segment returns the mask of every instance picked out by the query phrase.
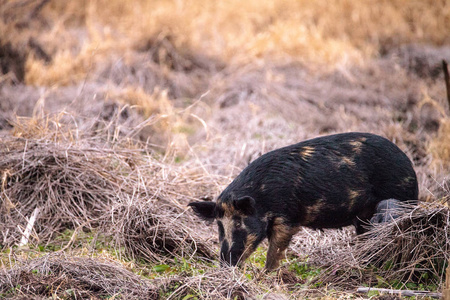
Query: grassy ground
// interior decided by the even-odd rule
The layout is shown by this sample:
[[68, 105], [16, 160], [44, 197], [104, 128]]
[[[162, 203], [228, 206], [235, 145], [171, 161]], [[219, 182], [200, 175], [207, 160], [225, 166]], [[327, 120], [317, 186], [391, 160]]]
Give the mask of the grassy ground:
[[[1, 175], [0, 204], [0, 297], [22, 298], [99, 299], [160, 298], [180, 299], [255, 298], [274, 299], [307, 297], [327, 299], [360, 298], [354, 292], [359, 285], [440, 291], [448, 255], [448, 175], [450, 164], [449, 113], [441, 65], [442, 59], [450, 60], [450, 1], [272, 1], [131, 1], [51, 1], [0, 0], [0, 171]], [[377, 248], [370, 240], [356, 241], [351, 228], [318, 232], [305, 229], [296, 236], [280, 271], [262, 275], [266, 245], [258, 249], [243, 269], [220, 269], [217, 264], [217, 229], [196, 219], [185, 205], [192, 200], [213, 199], [251, 161], [267, 151], [320, 135], [350, 131], [365, 131], [380, 134], [395, 142], [413, 160], [419, 181], [420, 199], [428, 203], [413, 213], [400, 231], [384, 227], [382, 243], [391, 257], [374, 262], [358, 250]], [[29, 217], [37, 210], [37, 218], [27, 245], [18, 247]], [[396, 255], [406, 249], [412, 253], [409, 257]], [[402, 241], [389, 248], [393, 239], [400, 236]], [[412, 250], [407, 244], [421, 245]]]

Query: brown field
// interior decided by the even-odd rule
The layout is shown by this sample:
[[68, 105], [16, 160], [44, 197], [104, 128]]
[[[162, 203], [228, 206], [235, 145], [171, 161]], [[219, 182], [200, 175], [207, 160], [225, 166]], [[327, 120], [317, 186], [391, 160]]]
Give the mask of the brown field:
[[[352, 299], [384, 296], [355, 294], [356, 287], [363, 286], [441, 291], [450, 254], [449, 229], [450, 113], [441, 60], [450, 61], [450, 0], [401, 1], [307, 0], [245, 1], [156, 0], [152, 1], [87, 0], [71, 1], [41, 0], [0, 0], [0, 297], [19, 299], [290, 299], [305, 298]], [[378, 228], [379, 238], [355, 240], [353, 229], [316, 231], [304, 229], [295, 238], [280, 270], [262, 275], [266, 244], [256, 251], [243, 269], [219, 268], [216, 260], [218, 248], [216, 228], [197, 219], [186, 206], [191, 200], [214, 199], [248, 163], [269, 150], [321, 135], [354, 131], [373, 132], [391, 139], [412, 159], [418, 176], [422, 205], [400, 218], [399, 225], [388, 224]], [[31, 214], [37, 215], [27, 245], [19, 245]]]

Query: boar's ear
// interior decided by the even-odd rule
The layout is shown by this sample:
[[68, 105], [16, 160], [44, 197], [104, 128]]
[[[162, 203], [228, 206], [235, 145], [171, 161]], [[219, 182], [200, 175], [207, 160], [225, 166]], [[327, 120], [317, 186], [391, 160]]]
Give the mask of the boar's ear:
[[252, 197], [248, 196], [245, 196], [233, 201], [233, 204], [235, 208], [243, 213], [245, 214], [243, 215], [251, 215], [255, 213], [255, 201]]
[[205, 201], [203, 202], [192, 202], [188, 204], [188, 206], [192, 207], [193, 210], [195, 214], [205, 220], [209, 220], [210, 221], [214, 219], [215, 217], [215, 212], [216, 202]]

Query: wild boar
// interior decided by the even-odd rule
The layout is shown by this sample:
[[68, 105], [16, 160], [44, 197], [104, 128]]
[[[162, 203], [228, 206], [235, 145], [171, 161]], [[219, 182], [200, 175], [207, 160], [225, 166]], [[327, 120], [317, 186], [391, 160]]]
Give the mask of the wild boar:
[[218, 197], [216, 202], [194, 202], [188, 203], [197, 215], [206, 220], [217, 220], [219, 239], [221, 245], [220, 256], [222, 263], [237, 265], [245, 260], [257, 247], [260, 242], [268, 237], [269, 244], [265, 269], [270, 270], [277, 268], [281, 259], [293, 236], [303, 225], [314, 229], [337, 228], [354, 224], [357, 234], [365, 233], [366, 229], [363, 225], [371, 219], [379, 202], [383, 200], [393, 198], [402, 201], [418, 199], [418, 185], [415, 171], [410, 160], [397, 146], [385, 138], [370, 133], [343, 133], [315, 138], [269, 152], [256, 159], [245, 168]]

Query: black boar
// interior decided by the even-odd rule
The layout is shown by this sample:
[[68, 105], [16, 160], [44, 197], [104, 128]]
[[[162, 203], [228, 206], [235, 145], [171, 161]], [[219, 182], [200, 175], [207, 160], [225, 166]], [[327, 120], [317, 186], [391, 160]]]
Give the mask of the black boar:
[[391, 222], [399, 217], [400, 217], [401, 213], [406, 210], [401, 206], [402, 202], [396, 199], [388, 199], [379, 202], [376, 207], [375, 212], [373, 216], [370, 221], [370, 223], [375, 224], [379, 224], [384, 223]]
[[217, 220], [220, 241], [221, 245], [220, 258], [222, 262], [233, 265], [244, 261], [267, 236], [269, 243], [265, 269], [270, 270], [277, 268], [292, 237], [303, 225], [314, 229], [337, 228], [354, 224], [357, 234], [367, 231], [363, 225], [371, 220], [378, 202], [392, 198], [404, 201], [418, 198], [418, 186], [415, 172], [410, 160], [396, 145], [383, 137], [366, 133], [344, 133], [311, 139], [266, 153], [248, 165], [219, 196], [216, 202], [193, 202], [189, 204], [197, 215], [207, 220]]

